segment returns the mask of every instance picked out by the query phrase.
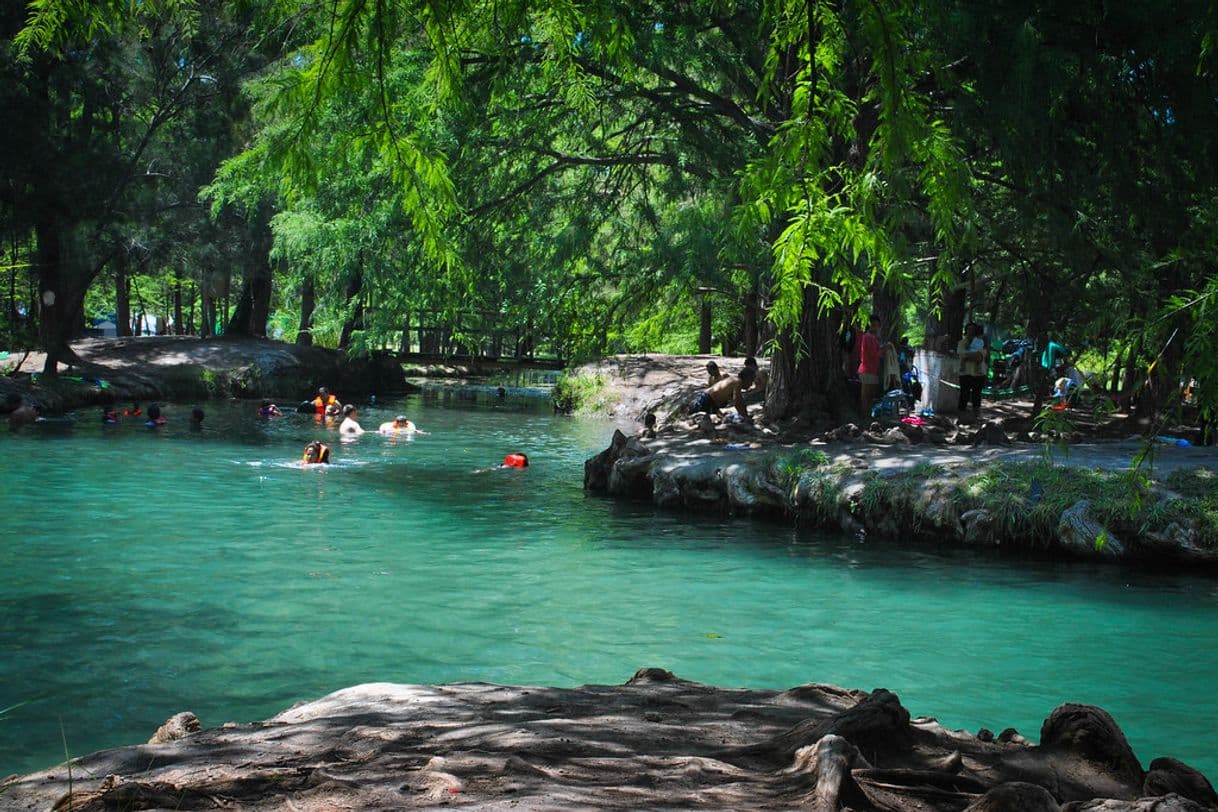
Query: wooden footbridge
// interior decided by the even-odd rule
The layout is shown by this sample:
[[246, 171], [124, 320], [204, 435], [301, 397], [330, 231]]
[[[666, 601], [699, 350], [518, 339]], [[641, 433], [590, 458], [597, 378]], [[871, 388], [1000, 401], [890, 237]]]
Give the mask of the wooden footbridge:
[[403, 363], [479, 365], [489, 364], [559, 370], [564, 369], [566, 365], [559, 343], [551, 337], [538, 334], [530, 320], [523, 324], [505, 324], [503, 314], [476, 311], [462, 314], [454, 324], [437, 313], [422, 313], [417, 320], [407, 320], [403, 325], [402, 340], [398, 355]]

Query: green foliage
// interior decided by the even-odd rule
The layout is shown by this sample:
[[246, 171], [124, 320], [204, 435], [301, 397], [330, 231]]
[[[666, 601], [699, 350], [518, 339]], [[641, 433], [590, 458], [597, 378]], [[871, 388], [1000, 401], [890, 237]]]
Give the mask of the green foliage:
[[[1020, 0], [996, 8], [939, 2], [848, 5], [780, 0], [647, 5], [540, 0], [505, 3], [220, 3], [215, 0], [34, 0], [3, 41], [25, 61], [3, 61], [5, 107], [20, 116], [0, 137], [5, 163], [0, 219], [18, 243], [61, 247], [68, 292], [60, 338], [79, 326], [80, 314], [109, 312], [113, 257], [126, 256], [139, 294], [166, 312], [170, 287], [209, 303], [238, 300], [270, 274], [273, 328], [288, 334], [310, 317], [313, 340], [365, 351], [398, 343], [405, 320], [428, 319], [458, 344], [475, 344], [481, 323], [505, 325], [529, 336], [524, 349], [572, 358], [619, 350], [692, 350], [703, 296], [713, 303], [715, 346], [753, 351], [777, 329], [776, 347], [805, 354], [788, 398], [792, 412], [838, 382], [835, 361], [818, 349], [840, 322], [900, 313], [907, 335], [935, 338], [952, 326], [944, 301], [964, 290], [958, 309], [1040, 340], [1053, 333], [1102, 366], [1132, 369], [1139, 410], [1168, 415], [1175, 380], [1197, 377], [1203, 416], [1218, 415], [1218, 349], [1212, 325], [1218, 233], [1218, 87], [1213, 0], [1181, 0], [1167, 16], [1148, 6], [1072, 5]], [[63, 212], [52, 234], [33, 212]], [[316, 311], [300, 313], [305, 290], [316, 294]], [[770, 328], [744, 335], [756, 315]]]
[[[1031, 464], [998, 463], [963, 479], [951, 494], [959, 513], [980, 507], [990, 513], [997, 532], [1033, 547], [1044, 546], [1054, 537], [1061, 513], [1085, 499], [1097, 521], [1117, 536], [1136, 537], [1152, 531], [1162, 531], [1175, 521], [1197, 528], [1199, 542], [1209, 547], [1218, 546], [1218, 498], [1212, 485], [1214, 472], [1177, 472], [1162, 483], [1183, 497], [1166, 499], [1157, 490], [1157, 483], [1137, 470], [1111, 471], [1043, 462]], [[1106, 536], [1096, 541], [1101, 547], [1108, 542]]]
[[802, 449], [793, 453], [781, 456], [773, 463], [779, 482], [789, 489], [800, 483], [805, 473], [828, 465], [829, 457], [824, 451], [816, 449]]
[[589, 413], [601, 411], [606, 405], [606, 393], [607, 379], [599, 374], [588, 375], [581, 374], [577, 375], [560, 375], [552, 390], [552, 399], [555, 411], [568, 414], [573, 413]]

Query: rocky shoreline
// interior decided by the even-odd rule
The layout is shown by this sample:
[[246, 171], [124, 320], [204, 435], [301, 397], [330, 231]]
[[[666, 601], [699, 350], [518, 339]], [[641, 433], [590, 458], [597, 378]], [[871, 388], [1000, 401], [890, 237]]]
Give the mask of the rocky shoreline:
[[[861, 426], [800, 421], [766, 422], [760, 391], [748, 397], [751, 422], [737, 421], [731, 408], [723, 415], [686, 417], [683, 407], [703, 386], [705, 357], [658, 356], [605, 358], [574, 373], [598, 383], [590, 410], [634, 422], [650, 411], [660, 418], [655, 437], [616, 432], [606, 449], [585, 463], [584, 489], [614, 498], [650, 502], [662, 508], [774, 519], [869, 539], [985, 547], [1092, 560], [1130, 561], [1154, 567], [1218, 572], [1218, 448], [1152, 442], [1138, 437], [1111, 439], [1119, 420], [1101, 424], [1081, 410], [1069, 418], [1075, 429], [1055, 437], [1036, 432], [1027, 414], [1030, 404], [989, 403], [979, 422], [940, 415], [904, 423], [892, 417]], [[725, 370], [736, 368], [731, 360], [719, 359]]]
[[1218, 545], [1211, 504], [1218, 489], [1218, 452], [1211, 448], [1162, 447], [1150, 466], [1133, 470], [1132, 461], [1147, 448], [1142, 440], [1078, 445], [1047, 461], [1044, 446], [956, 447], [919, 446], [897, 449], [860, 442], [756, 443], [741, 431], [726, 441], [675, 431], [650, 440], [616, 431], [607, 449], [585, 463], [584, 489], [618, 498], [650, 501], [663, 508], [774, 518], [869, 538], [1004, 548], [1094, 559], [1134, 561], [1218, 572]]
[[104, 750], [45, 771], [0, 781], [0, 807], [15, 810], [209, 809], [304, 810], [462, 807], [472, 809], [768, 809], [1032, 812], [1043, 811], [1186, 812], [1218, 808], [1218, 796], [1202, 773], [1172, 758], [1156, 758], [1144, 769], [1113, 717], [1094, 705], [1062, 704], [1047, 715], [1036, 745], [1015, 730], [969, 732], [946, 729], [931, 717], [912, 717], [896, 695], [884, 689], [865, 692], [812, 683], [783, 691], [717, 688], [683, 680], [662, 669], [642, 669], [623, 685], [572, 688], [519, 687], [474, 683], [432, 686], [367, 683], [291, 708], [264, 722], [203, 729], [188, 711], [174, 716], [144, 745]]

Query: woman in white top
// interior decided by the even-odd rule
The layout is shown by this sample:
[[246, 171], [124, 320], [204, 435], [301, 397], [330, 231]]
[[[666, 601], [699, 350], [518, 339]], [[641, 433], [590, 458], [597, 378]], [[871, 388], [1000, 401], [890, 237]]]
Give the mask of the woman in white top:
[[343, 407], [343, 420], [339, 428], [340, 434], [347, 435], [360, 435], [365, 431], [357, 421], [357, 409], [353, 404], [348, 404]]

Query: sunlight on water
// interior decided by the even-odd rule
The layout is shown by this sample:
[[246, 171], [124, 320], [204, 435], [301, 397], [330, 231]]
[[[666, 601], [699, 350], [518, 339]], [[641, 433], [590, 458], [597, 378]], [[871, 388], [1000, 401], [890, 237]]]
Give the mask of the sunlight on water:
[[[785, 688], [812, 681], [894, 690], [913, 715], [936, 715], [947, 727], [1016, 729], [1036, 741], [1042, 719], [1062, 700], [1101, 704], [1120, 722], [1144, 765], [1157, 755], [1174, 755], [1218, 778], [1210, 732], [1218, 721], [1211, 693], [1218, 668], [1218, 582], [1183, 577], [1145, 576], [1095, 565], [1016, 562], [962, 551], [910, 550], [800, 532], [783, 525], [666, 513], [584, 496], [582, 462], [609, 442], [608, 424], [550, 416], [512, 396], [506, 404], [418, 397], [359, 415], [367, 429], [403, 411], [431, 434], [406, 441], [367, 435], [347, 444], [306, 415], [259, 421], [254, 403], [210, 404], [202, 432], [187, 428], [188, 406], [169, 406], [167, 427], [101, 426], [96, 412], [82, 412], [71, 431], [26, 430], [0, 436], [2, 543], [0, 550], [0, 708], [14, 707], [0, 717], [0, 775], [44, 767], [63, 759], [60, 722], [71, 754], [144, 741], [172, 713], [192, 709], [206, 726], [265, 718], [295, 702], [361, 682], [622, 683], [640, 666], [661, 666], [689, 679], [726, 686]], [[332, 443], [334, 465], [310, 471], [297, 465], [302, 445], [316, 436]], [[485, 470], [513, 450], [529, 454], [529, 470]]]

